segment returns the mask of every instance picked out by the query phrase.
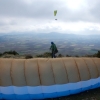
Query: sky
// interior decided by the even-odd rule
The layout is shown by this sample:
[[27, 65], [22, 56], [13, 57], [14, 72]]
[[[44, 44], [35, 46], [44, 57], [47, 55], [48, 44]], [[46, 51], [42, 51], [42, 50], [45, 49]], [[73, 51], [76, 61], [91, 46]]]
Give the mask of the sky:
[[[86, 34], [100, 34], [100, 0], [0, 0], [0, 33], [4, 33], [25, 32], [30, 33], [28, 32], [39, 33], [47, 33], [51, 32], [66, 33]], [[57, 14], [55, 17], [54, 14], [54, 10], [57, 10]], [[56, 19], [58, 20], [55, 20]]]

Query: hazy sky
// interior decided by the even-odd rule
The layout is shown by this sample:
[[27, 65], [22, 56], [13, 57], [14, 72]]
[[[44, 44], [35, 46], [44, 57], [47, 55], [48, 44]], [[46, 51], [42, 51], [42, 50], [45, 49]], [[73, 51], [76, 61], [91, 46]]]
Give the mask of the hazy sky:
[[[0, 0], [0, 33], [20, 32], [28, 32], [47, 33], [51, 32], [68, 33], [72, 33], [85, 34], [100, 33], [100, 0]], [[57, 10], [57, 15], [55, 18], [54, 14], [54, 10]], [[55, 20], [56, 17], [59, 20]]]

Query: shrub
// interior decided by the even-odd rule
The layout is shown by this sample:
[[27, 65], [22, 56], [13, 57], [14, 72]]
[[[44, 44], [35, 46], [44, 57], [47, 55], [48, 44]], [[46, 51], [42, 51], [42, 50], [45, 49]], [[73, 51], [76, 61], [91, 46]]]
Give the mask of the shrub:
[[25, 59], [29, 59], [34, 57], [33, 56], [29, 54], [28, 53], [25, 57]]
[[0, 56], [2, 56], [2, 53], [0, 53]]
[[51, 57], [51, 53], [49, 52], [45, 52], [43, 55], [43, 57]]
[[36, 55], [36, 57], [43, 57], [43, 55], [41, 53], [40, 55]]
[[72, 57], [70, 55], [66, 55], [66, 57]]
[[80, 57], [77, 55], [75, 55], [75, 57]]
[[97, 56], [99, 59], [100, 57], [100, 51], [98, 51]]
[[51, 53], [49, 52], [45, 52], [44, 54], [36, 55], [36, 57], [51, 57]]
[[59, 54], [58, 57], [63, 57], [63, 55], [61, 54]]
[[8, 54], [19, 55], [16, 51], [11, 51], [13, 50], [9, 51], [6, 51], [2, 54], [5, 55], [3, 54]]

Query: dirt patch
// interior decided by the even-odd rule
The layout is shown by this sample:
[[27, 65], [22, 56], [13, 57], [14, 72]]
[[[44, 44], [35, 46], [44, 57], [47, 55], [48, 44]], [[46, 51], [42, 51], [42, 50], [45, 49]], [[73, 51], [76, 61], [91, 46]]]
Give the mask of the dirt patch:
[[97, 89], [92, 89], [88, 91], [83, 92], [76, 94], [68, 96], [61, 97], [57, 98], [47, 99], [44, 100], [100, 100], [100, 88], [95, 88]]

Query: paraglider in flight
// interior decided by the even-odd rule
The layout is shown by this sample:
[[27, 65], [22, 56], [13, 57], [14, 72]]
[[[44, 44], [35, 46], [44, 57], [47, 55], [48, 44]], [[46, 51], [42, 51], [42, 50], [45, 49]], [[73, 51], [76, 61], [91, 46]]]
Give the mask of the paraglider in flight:
[[[58, 15], [57, 14], [57, 10], [54, 11], [54, 16]], [[56, 18], [55, 20], [57, 20]]]

